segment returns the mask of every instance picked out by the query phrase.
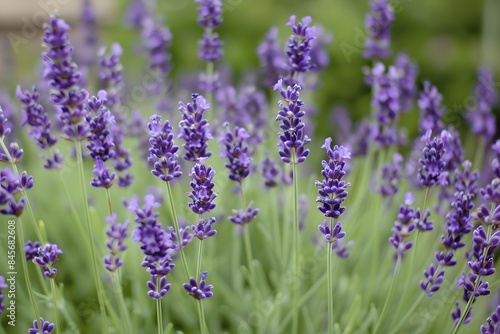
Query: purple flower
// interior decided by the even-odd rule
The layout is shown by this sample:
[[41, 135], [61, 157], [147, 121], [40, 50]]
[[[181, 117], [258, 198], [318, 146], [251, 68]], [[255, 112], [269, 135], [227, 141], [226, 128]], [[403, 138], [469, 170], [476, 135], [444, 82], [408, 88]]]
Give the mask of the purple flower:
[[266, 149], [265, 154], [265, 159], [261, 162], [262, 166], [262, 174], [265, 180], [264, 184], [266, 188], [272, 188], [277, 186], [278, 182], [277, 178], [279, 178], [281, 174], [281, 170], [277, 167], [274, 161], [270, 159], [269, 154], [269, 153]]
[[0, 275], [0, 314], [2, 314], [5, 308], [5, 304], [3, 304], [4, 296], [2, 292], [2, 290], [7, 289], [9, 285], [5, 284], [5, 280], [4, 276]]
[[95, 160], [100, 160], [104, 162], [113, 157], [115, 153], [113, 149], [114, 145], [113, 138], [109, 130], [109, 126], [115, 124], [115, 118], [105, 106], [105, 101], [107, 97], [107, 93], [102, 90], [98, 92], [98, 97], [94, 96], [90, 99], [89, 99], [87, 104], [88, 108], [87, 120], [90, 132], [87, 147], [90, 152], [90, 156]]
[[399, 73], [398, 83], [400, 91], [400, 112], [406, 112], [410, 110], [417, 92], [416, 78], [418, 74], [418, 67], [405, 53], [401, 53], [396, 56], [395, 62], [395, 67]]
[[34, 186], [33, 176], [29, 176], [24, 171], [20, 177], [12, 171], [9, 167], [6, 167], [0, 171], [0, 213], [4, 215], [12, 215], [19, 217], [24, 210], [25, 202], [24, 196], [17, 200], [18, 194], [22, 192], [23, 188], [27, 190]]
[[106, 234], [108, 236], [109, 240], [106, 245], [110, 253], [104, 258], [104, 262], [106, 269], [112, 272], [114, 271], [123, 265], [123, 261], [119, 260], [118, 254], [124, 252], [128, 247], [123, 243], [128, 236], [127, 228], [130, 224], [129, 220], [122, 224], [115, 223], [117, 216], [115, 212], [112, 215], [106, 218], [106, 220], [109, 224]]
[[39, 248], [38, 255], [34, 257], [33, 262], [43, 268], [45, 276], [51, 279], [55, 278], [57, 273], [57, 269], [53, 267], [54, 264], [58, 258], [58, 255], [63, 253], [61, 249], [55, 244], [45, 244], [44, 246]]
[[112, 158], [113, 163], [113, 167], [118, 175], [118, 187], [126, 187], [130, 185], [135, 177], [128, 171], [132, 164], [132, 160], [130, 156], [130, 151], [124, 147], [124, 135], [121, 125], [115, 124], [110, 126], [110, 133], [113, 138], [114, 146], [114, 154]]
[[160, 76], [163, 77], [167, 76], [172, 67], [171, 60], [171, 56], [169, 52], [172, 35], [168, 28], [161, 22], [155, 22], [151, 19], [144, 21], [143, 36], [145, 40], [145, 46], [149, 54], [149, 68]]
[[294, 83], [293, 78], [296, 73], [306, 72], [314, 68], [315, 66], [311, 59], [312, 42], [316, 37], [316, 28], [310, 26], [312, 20], [309, 16], [302, 18], [302, 22], [296, 23], [296, 15], [290, 16], [289, 21], [286, 25], [291, 27], [293, 33], [290, 37], [287, 44], [286, 54], [288, 58], [288, 63], [287, 70], [289, 73], [290, 80], [287, 80], [287, 85], [291, 85]]
[[500, 304], [496, 309], [491, 315], [491, 316], [487, 318], [486, 323], [487, 321], [487, 326], [482, 325], [480, 329], [481, 329], [482, 334], [495, 334], [499, 333], [500, 329]]
[[210, 157], [212, 153], [206, 151], [208, 147], [208, 140], [213, 139], [209, 126], [208, 120], [203, 115], [206, 110], [210, 108], [210, 104], [206, 101], [204, 97], [196, 93], [191, 95], [192, 103], [183, 104], [182, 100], [179, 104], [179, 110], [182, 114], [182, 120], [179, 124], [180, 128], [180, 133], [177, 137], [184, 139], [185, 143], [182, 147], [187, 151], [184, 155], [184, 159], [194, 162], [197, 162], [199, 158], [206, 158]]
[[412, 247], [413, 243], [411, 242], [405, 242], [405, 239], [415, 230], [417, 221], [417, 211], [411, 206], [414, 201], [413, 193], [407, 192], [404, 197], [404, 203], [400, 206], [397, 218], [392, 229], [392, 235], [389, 239], [389, 242], [395, 247], [396, 251], [396, 256], [402, 256]]
[[474, 90], [474, 95], [476, 98], [476, 102], [474, 106], [467, 111], [466, 117], [471, 124], [472, 132], [477, 135], [478, 135], [488, 142], [493, 138], [496, 133], [496, 121], [495, 116], [492, 112], [492, 108], [498, 101], [498, 97], [494, 87], [493, 72], [486, 68], [480, 68], [478, 71], [478, 77], [475, 89]]
[[190, 183], [192, 190], [187, 196], [192, 199], [192, 202], [188, 204], [192, 211], [196, 214], [201, 215], [214, 209], [216, 205], [212, 201], [218, 196], [213, 191], [214, 184], [212, 180], [215, 175], [215, 171], [210, 166], [206, 167], [203, 163], [198, 163], [193, 166], [190, 175], [194, 178]]
[[[33, 323], [33, 327], [27, 330], [31, 334], [47, 334], [52, 333], [55, 328], [54, 324], [44, 320], [41, 316], [39, 320], [40, 321], [34, 320]], [[41, 324], [41, 330], [39, 327], [39, 321]]]
[[382, 167], [382, 184], [380, 187], [380, 191], [383, 197], [393, 196], [399, 191], [398, 184], [401, 178], [402, 170], [403, 158], [401, 154], [395, 153], [393, 156], [393, 163], [385, 163]]
[[148, 19], [151, 15], [148, 8], [146, 0], [131, 0], [126, 12], [125, 17], [126, 25], [131, 28], [138, 29], [143, 28], [144, 20]]
[[150, 138], [149, 142], [150, 144], [148, 161], [153, 162], [155, 168], [151, 171], [153, 175], [161, 179], [162, 181], [169, 182], [175, 178], [179, 178], [182, 174], [180, 166], [177, 160], [177, 155], [178, 147], [173, 143], [174, 136], [171, 132], [172, 128], [169, 123], [168, 120], [161, 124], [161, 116], [153, 115], [150, 119], [148, 126]]
[[322, 181], [316, 181], [315, 185], [319, 187], [318, 192], [319, 196], [317, 197], [316, 202], [320, 203], [317, 209], [327, 217], [337, 219], [347, 209], [341, 205], [349, 193], [347, 193], [346, 189], [351, 186], [350, 183], [342, 180], [346, 173], [344, 169], [347, 160], [351, 158], [350, 153], [345, 147], [335, 145], [332, 150], [331, 146], [332, 140], [330, 137], [325, 140], [323, 147], [326, 151], [329, 159], [328, 161], [324, 160], [322, 162], [323, 169], [321, 173], [324, 178]]
[[83, 0], [82, 6], [81, 19], [81, 25], [83, 37], [83, 42], [80, 49], [77, 55], [77, 59], [81, 65], [86, 65], [84, 66], [89, 67], [95, 64], [95, 59], [96, 47], [98, 42], [98, 38], [95, 27], [96, 23], [96, 18], [92, 4], [92, 0]]
[[429, 130], [433, 131], [434, 133], [438, 133], [445, 129], [442, 120], [445, 110], [441, 105], [442, 97], [435, 86], [431, 85], [430, 81], [425, 81], [423, 90], [419, 93], [418, 106], [420, 110], [420, 115], [419, 130], [422, 136]]
[[[11, 142], [7, 148], [7, 152], [5, 152], [3, 148], [0, 148], [0, 161], [7, 162], [15, 164], [20, 160], [23, 155], [24, 151], [19, 146], [16, 142]], [[11, 133], [11, 129], [8, 120], [3, 112], [3, 110], [0, 105], [0, 139], [7, 147], [6, 139]]]
[[422, 186], [429, 187], [436, 184], [443, 184], [447, 177], [447, 173], [443, 171], [445, 166], [445, 162], [443, 158], [444, 153], [446, 152], [445, 147], [450, 138], [450, 135], [448, 131], [443, 130], [440, 135], [433, 138], [431, 138], [431, 130], [427, 130], [426, 134], [420, 139], [426, 143], [426, 144], [422, 151], [422, 156], [419, 160], [420, 167], [418, 171], [418, 180]]
[[391, 54], [390, 48], [391, 36], [391, 22], [395, 20], [394, 11], [393, 9], [387, 0], [374, 0], [370, 5], [372, 12], [366, 15], [365, 22], [366, 27], [369, 32], [369, 38], [366, 39], [365, 44], [365, 50], [362, 55], [367, 59], [386, 58]]
[[[455, 305], [455, 309], [451, 314], [452, 319], [454, 324], [456, 325], [459, 321], [462, 316], [462, 309], [461, 311], [459, 302], [456, 302]], [[470, 322], [472, 314], [472, 308], [469, 308], [467, 314], [464, 319], [463, 324], [467, 324]]]
[[53, 89], [51, 96], [51, 101], [55, 104], [59, 126], [68, 138], [80, 140], [87, 136], [88, 131], [83, 121], [86, 113], [84, 109], [84, 103], [87, 98], [88, 94], [86, 90], [80, 88], [81, 76], [77, 66], [72, 60], [73, 48], [69, 41], [69, 36], [68, 32], [70, 28], [66, 22], [56, 16], [52, 16], [48, 24], [45, 29], [45, 33], [43, 39], [46, 49], [43, 55], [44, 63], [44, 78], [49, 80], [49, 84]]
[[200, 276], [200, 280], [198, 283], [194, 277], [191, 277], [189, 282], [182, 285], [189, 295], [198, 300], [203, 300], [201, 299], [209, 298], [213, 296], [213, 292], [211, 292], [213, 285], [207, 285], [205, 280], [208, 275], [208, 272], [202, 272]]
[[233, 214], [233, 216], [229, 216], [228, 219], [231, 222], [238, 225], [242, 225], [250, 223], [258, 214], [259, 213], [259, 209], [252, 209], [253, 202], [250, 202], [246, 210], [238, 209], [240, 210], [232, 210]]
[[201, 219], [198, 221], [197, 225], [193, 225], [192, 224], [191, 229], [196, 237], [201, 240], [214, 236], [217, 232], [217, 231], [212, 229], [212, 225], [216, 222], [216, 219], [212, 216], [209, 220]]
[[250, 165], [252, 163], [252, 159], [250, 156], [248, 144], [246, 142], [249, 136], [245, 129], [236, 126], [233, 130], [230, 130], [228, 123], [225, 123], [226, 131], [221, 134], [219, 141], [221, 144], [221, 151], [220, 158], [225, 158], [229, 161], [225, 165], [229, 173], [229, 179], [240, 183], [249, 175], [251, 170]]
[[283, 80], [280, 79], [274, 86], [274, 90], [279, 90], [284, 100], [279, 100], [280, 109], [277, 116], [276, 121], [281, 121], [280, 128], [284, 131], [279, 136], [280, 143], [277, 145], [282, 148], [278, 152], [283, 163], [301, 163], [305, 161], [310, 151], [304, 147], [310, 140], [305, 134], [304, 128], [305, 126], [301, 119], [306, 113], [301, 109], [303, 102], [299, 99], [301, 87], [295, 84], [293, 87], [288, 86], [285, 90], [283, 86]]
[[26, 260], [29, 261], [33, 260], [38, 254], [40, 249], [41, 244], [40, 243], [39, 241], [31, 242], [33, 241], [27, 241], [25, 244], [25, 248]]
[[276, 27], [272, 27], [266, 35], [263, 42], [259, 46], [257, 51], [258, 53], [262, 68], [262, 74], [264, 77], [264, 83], [268, 86], [273, 86], [285, 74], [286, 62], [281, 46], [278, 40], [278, 30]]
[[160, 299], [165, 296], [168, 291], [170, 290], [171, 286], [171, 284], [167, 282], [167, 280], [166, 276], [151, 275], [151, 279], [147, 282], [147, 286], [149, 287], [148, 296], [149, 296], [153, 299]]
[[313, 72], [320, 72], [329, 65], [330, 61], [329, 53], [327, 47], [332, 42], [333, 38], [331, 34], [325, 31], [321, 25], [316, 27], [316, 38], [312, 44], [312, 48], [310, 53], [311, 61], [314, 65]]
[[[123, 85], [122, 71], [122, 67], [120, 60], [123, 51], [119, 43], [112, 43], [110, 54], [106, 54], [106, 48], [102, 47], [98, 50], [99, 62], [99, 78], [103, 88], [108, 93], [105, 105], [111, 110], [115, 112], [116, 116], [120, 115], [117, 108], [119, 108], [121, 103], [121, 93]], [[121, 117], [117, 119], [121, 121]]]
[[434, 264], [435, 263], [431, 263], [428, 269], [424, 270], [424, 275], [427, 281], [420, 281], [420, 288], [426, 292], [429, 297], [433, 295], [437, 291], [438, 291], [444, 279], [444, 275], [445, 273], [444, 269], [440, 269], [441, 267], [436, 268]]
[[32, 91], [26, 90], [22, 92], [20, 85], [18, 85], [16, 91], [16, 96], [25, 106], [22, 117], [21, 126], [30, 125], [29, 135], [37, 144], [41, 149], [45, 149], [54, 145], [58, 140], [51, 135], [51, 123], [46, 112], [44, 110], [43, 106], [38, 102], [39, 98], [39, 94], [36, 85], [32, 87]]
[[204, 29], [203, 38], [198, 42], [199, 48], [199, 58], [208, 62], [214, 62], [222, 57], [224, 53], [222, 49], [223, 43], [219, 38], [218, 34], [213, 32], [213, 29], [220, 25], [222, 22], [221, 13], [222, 15], [222, 2], [219, 0], [196, 0], [195, 2], [199, 4], [199, 10], [198, 8], [199, 18], [198, 22]]
[[342, 226], [341, 222], [338, 221], [333, 228], [330, 225], [327, 220], [324, 220], [323, 224], [322, 225], [318, 225], [318, 229], [325, 237], [326, 242], [331, 244], [344, 237], [346, 233], [342, 231]]

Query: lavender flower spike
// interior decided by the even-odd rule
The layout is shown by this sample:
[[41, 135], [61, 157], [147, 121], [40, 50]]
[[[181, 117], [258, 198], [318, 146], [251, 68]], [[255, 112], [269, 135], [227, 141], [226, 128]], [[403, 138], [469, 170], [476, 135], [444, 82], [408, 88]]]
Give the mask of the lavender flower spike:
[[154, 163], [154, 168], [151, 172], [155, 176], [166, 182], [170, 182], [172, 180], [181, 176], [182, 174], [180, 166], [177, 160], [177, 155], [178, 147], [173, 143], [174, 135], [171, 133], [172, 129], [168, 120], [161, 124], [161, 116], [153, 115], [150, 119], [148, 126], [150, 138], [149, 142], [151, 146], [149, 150], [149, 155], [148, 160]]
[[[301, 22], [296, 23], [296, 16], [292, 15], [286, 25], [291, 27], [293, 33], [288, 40], [286, 55], [287, 53], [289, 63], [288, 70], [291, 79], [295, 73], [306, 72], [314, 68], [315, 66], [311, 59], [312, 42], [316, 37], [316, 28], [310, 26], [312, 19], [308, 16], [303, 18]], [[286, 84], [292, 84], [292, 80], [291, 80]]]
[[282, 148], [278, 152], [283, 163], [301, 163], [305, 161], [310, 151], [304, 147], [310, 140], [305, 134], [304, 128], [305, 126], [301, 119], [306, 113], [301, 109], [303, 102], [299, 99], [301, 87], [295, 84], [293, 87], [288, 86], [285, 90], [283, 86], [283, 80], [281, 79], [274, 85], [274, 90], [279, 90], [281, 95], [285, 99], [278, 102], [280, 109], [277, 116], [276, 121], [282, 121], [280, 128], [284, 131], [279, 136], [280, 143], [277, 145]]
[[316, 181], [315, 185], [319, 187], [318, 192], [319, 196], [317, 197], [316, 202], [321, 203], [317, 209], [327, 217], [337, 219], [344, 212], [346, 208], [341, 206], [348, 194], [346, 189], [351, 186], [350, 183], [342, 180], [346, 173], [344, 169], [346, 161], [351, 157], [350, 152], [344, 147], [335, 145], [332, 150], [331, 146], [332, 140], [329, 136], [322, 147], [326, 150], [329, 160], [327, 161], [323, 160], [322, 163], [323, 169], [321, 173], [324, 178], [322, 181]]
[[368, 59], [387, 58], [391, 53], [390, 48], [389, 50], [391, 39], [391, 22], [395, 20], [394, 11], [393, 9], [387, 0], [374, 0], [370, 5], [372, 12], [366, 15], [365, 24], [369, 33], [369, 38], [366, 39], [365, 44], [365, 51], [363, 52], [363, 56]]
[[193, 179], [190, 183], [192, 190], [187, 196], [192, 199], [192, 202], [188, 204], [192, 211], [196, 214], [201, 215], [214, 209], [216, 205], [212, 201], [218, 196], [213, 191], [214, 184], [212, 180], [215, 175], [215, 171], [211, 167], [207, 167], [204, 165], [202, 159], [202, 163], [194, 165], [189, 175], [193, 177]]
[[213, 32], [213, 29], [220, 25], [222, 22], [221, 13], [222, 15], [222, 2], [219, 0], [197, 0], [194, 1], [200, 5], [198, 10], [199, 16], [198, 22], [204, 29], [203, 38], [198, 42], [199, 48], [199, 58], [208, 62], [214, 62], [222, 57], [224, 53], [222, 49], [223, 43], [219, 38], [218, 34]]
[[323, 224], [318, 226], [318, 229], [321, 233], [325, 235], [325, 239], [329, 244], [333, 243], [338, 240], [341, 239], [345, 236], [345, 232], [341, 231], [342, 227], [341, 222], [337, 222], [335, 226], [331, 229], [327, 220], [324, 220]]
[[112, 272], [116, 270], [123, 265], [123, 261], [119, 260], [118, 254], [125, 251], [128, 247], [123, 243], [128, 236], [127, 228], [130, 224], [129, 220], [122, 224], [116, 224], [115, 221], [117, 217], [116, 213], [114, 213], [106, 219], [109, 224], [109, 226], [106, 232], [107, 237], [108, 235], [109, 240], [106, 245], [110, 253], [104, 258], [104, 262], [105, 266], [108, 271]]
[[240, 183], [251, 173], [250, 165], [252, 162], [252, 158], [250, 158], [249, 148], [246, 142], [249, 136], [245, 129], [236, 126], [232, 131], [229, 128], [229, 124], [225, 122], [226, 132], [222, 133], [219, 139], [221, 146], [221, 158], [227, 158], [229, 162], [225, 164], [225, 166], [229, 172], [229, 179]]
[[404, 203], [400, 206], [397, 218], [392, 229], [392, 235], [388, 241], [393, 245], [396, 250], [396, 256], [402, 256], [412, 247], [413, 243], [411, 242], [404, 242], [409, 236], [416, 228], [416, 223], [417, 211], [411, 206], [414, 201], [413, 193], [407, 192], [404, 197]]
[[183, 147], [186, 151], [183, 157], [189, 161], [196, 162], [201, 158], [206, 158], [210, 157], [212, 153], [206, 151], [208, 147], [208, 140], [213, 139], [209, 126], [208, 120], [203, 117], [204, 112], [210, 108], [210, 104], [206, 101], [204, 97], [196, 93], [191, 95], [191, 103], [184, 104], [183, 102], [179, 102], [179, 110], [183, 115], [182, 120], [179, 124], [180, 128], [180, 133], [177, 137], [184, 139], [185, 143]]
[[209, 273], [206, 272], [202, 272], [200, 276], [200, 280], [198, 284], [195, 278], [191, 277], [189, 283], [185, 283], [183, 286], [186, 291], [190, 295], [194, 298], [199, 300], [212, 297], [213, 295], [212, 288], [213, 290], [213, 285], [207, 285], [205, 280]]
[[[33, 323], [33, 327], [29, 329], [28, 328], [28, 333], [31, 334], [48, 334], [53, 332], [55, 328], [54, 324], [44, 320], [41, 316], [39, 320], [40, 321], [34, 320]], [[39, 325], [39, 321], [40, 322], [42, 327], [40, 330]]]
[[217, 231], [212, 229], [212, 225], [216, 222], [216, 219], [212, 216], [209, 220], [201, 219], [198, 221], [197, 225], [193, 225], [192, 224], [191, 229], [196, 237], [201, 240], [214, 236], [217, 232]]
[[55, 278], [57, 273], [57, 269], [53, 267], [54, 263], [58, 260], [58, 255], [63, 253], [61, 249], [55, 244], [45, 244], [43, 247], [39, 248], [39, 252], [37, 256], [33, 259], [34, 263], [35, 263], [43, 268], [45, 276], [51, 279]]
[[444, 162], [443, 156], [446, 151], [445, 146], [450, 139], [450, 135], [448, 131], [443, 130], [439, 137], [430, 138], [432, 132], [430, 128], [422, 138], [422, 139], [426, 144], [422, 151], [422, 158], [419, 160], [420, 166], [417, 177], [421, 185], [428, 187], [437, 184], [441, 184], [445, 185], [447, 177], [447, 172], [444, 172], [445, 160]]
[[496, 309], [491, 315], [491, 316], [487, 318], [486, 323], [487, 321], [487, 326], [482, 325], [480, 329], [482, 334], [496, 334], [500, 332], [500, 304]]
[[253, 202], [250, 202], [247, 209], [245, 211], [241, 209], [237, 210], [233, 210], [233, 216], [228, 217], [228, 220], [233, 223], [238, 225], [242, 225], [250, 223], [258, 214], [259, 213], [259, 209], [252, 209]]

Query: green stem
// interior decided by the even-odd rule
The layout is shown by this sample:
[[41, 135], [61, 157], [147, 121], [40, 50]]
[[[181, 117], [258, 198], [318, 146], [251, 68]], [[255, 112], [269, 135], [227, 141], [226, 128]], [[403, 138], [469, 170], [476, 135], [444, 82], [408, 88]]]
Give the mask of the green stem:
[[[255, 274], [252, 263], [253, 263], [253, 255], [252, 251], [248, 224], [244, 224], [244, 237], [245, 253], [246, 253], [248, 269], [250, 274], [250, 285], [252, 289], [254, 297], [254, 302], [257, 307], [258, 299], [257, 287], [256, 283]], [[242, 183], [241, 182], [239, 187], [243, 206], [244, 211], [246, 207], [246, 199]]]
[[[156, 300], [157, 312], [157, 320], [158, 330], [158, 334], [163, 334], [163, 322], [162, 309], [161, 298], [160, 298]], [[157, 276], [157, 281], [156, 283], [158, 287], [160, 284], [159, 280], [161, 279], [158, 277]]]
[[390, 333], [388, 334], [396, 334], [401, 332], [397, 332], [403, 325], [407, 324], [407, 321], [410, 316], [414, 316], [414, 312], [424, 298], [425, 294], [421, 293], [418, 298], [413, 304], [412, 306], [392, 329]]
[[197, 300], [198, 315], [200, 326], [200, 330], [201, 334], [207, 333], [206, 332], [206, 330], [204, 316], [204, 312], [202, 300]]
[[[177, 236], [178, 242], [182, 242], [181, 238], [179, 225], [178, 223], [177, 216], [173, 199], [173, 195], [170, 183], [169, 182], [165, 182], [165, 184], [169, 201], [171, 207], [172, 217]], [[182, 247], [178, 250], [180, 251], [182, 261], [186, 276], [187, 276], [188, 280], [190, 279], [189, 271], [186, 258], [185, 255], [184, 250]]]
[[299, 258], [299, 229], [298, 206], [298, 177], [297, 172], [296, 153], [294, 148], [292, 155], [293, 179], [293, 189], [294, 223], [293, 232], [294, 230], [294, 281], [293, 304], [293, 312], [292, 333], [297, 334], [299, 327], [299, 295], [300, 291]]
[[[24, 246], [25, 244], [24, 234], [23, 230], [22, 221], [20, 217], [18, 217], [19, 228], [17, 233], [20, 245], [21, 245], [21, 263], [26, 282], [27, 290], [31, 305], [32, 305], [36, 320], [38, 323], [38, 328], [42, 329], [42, 325], [40, 320], [40, 316], [36, 302], [33, 292], [27, 266], [26, 255]], [[7, 153], [8, 151], [3, 150]], [[17, 221], [16, 224], [17, 226]]]
[[110, 192], [109, 188], [106, 188], [106, 192], [108, 208], [109, 215], [111, 216], [113, 212], [112, 208]]
[[123, 333], [130, 333], [132, 330], [132, 325], [130, 319], [129, 314], [126, 307], [122, 289], [120, 274], [119, 269], [112, 273], [112, 277], [119, 308], [121, 319], [122, 317], [122, 327]]
[[55, 326], [56, 334], [59, 334], [60, 332], [60, 328], [59, 316], [57, 299], [55, 281], [54, 283], [54, 279], [50, 279], [51, 288], [53, 300], [53, 306], [55, 318]]
[[[199, 301], [197, 301], [198, 306], [198, 310], [199, 320], [201, 332], [203, 334], [206, 332], [205, 329], [206, 324], [203, 307], [202, 302], [200, 299]], [[196, 271], [197, 275], [201, 280], [201, 267], [203, 251], [203, 240], [200, 240], [198, 252], [198, 256], [197, 267]]]
[[[333, 308], [333, 287], [332, 266], [331, 262], [332, 258], [332, 244], [327, 243], [326, 252], [327, 250], [327, 259], [326, 257], [327, 265], [327, 282], [328, 304], [328, 333], [333, 334], [334, 329]], [[330, 229], [332, 229], [332, 223], [330, 217]]]
[[83, 195], [83, 203], [87, 228], [87, 232], [90, 246], [92, 260], [93, 272], [94, 279], [96, 286], [99, 305], [102, 318], [102, 325], [103, 333], [109, 333], [107, 317], [104, 300], [103, 299], [104, 291], [102, 288], [101, 283], [99, 278], [95, 247], [93, 247], [94, 243], [94, 238], [92, 225], [89, 208], [87, 200], [87, 193], [85, 180], [82, 149], [79, 141], [75, 140], [75, 146], [77, 153], [78, 166], [81, 186]]
[[396, 282], [399, 276], [400, 269], [401, 263], [401, 258], [402, 257], [398, 256], [396, 262], [395, 271], [391, 281], [388, 294], [387, 294], [385, 302], [380, 315], [376, 324], [373, 334], [376, 334], [382, 323], [382, 321], [384, 317], [387, 310], [388, 305], [394, 291], [395, 282]]

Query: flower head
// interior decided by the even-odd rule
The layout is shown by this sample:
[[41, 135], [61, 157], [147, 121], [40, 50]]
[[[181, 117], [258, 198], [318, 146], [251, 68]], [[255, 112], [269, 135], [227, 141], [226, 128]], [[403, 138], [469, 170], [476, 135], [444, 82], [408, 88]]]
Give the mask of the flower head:
[[178, 146], [174, 145], [174, 135], [171, 133], [172, 129], [168, 120], [161, 124], [161, 116], [153, 115], [150, 119], [148, 126], [150, 138], [149, 141], [150, 144], [148, 160], [154, 163], [154, 168], [151, 172], [153, 175], [161, 179], [162, 181], [169, 182], [182, 175], [181, 168], [177, 160], [177, 156]]
[[[31, 334], [47, 334], [52, 333], [55, 328], [54, 324], [44, 320], [41, 316], [39, 320], [40, 321], [34, 320], [33, 323], [33, 327], [27, 330]], [[39, 321], [41, 324], [41, 330], [39, 327]]]
[[427, 130], [426, 134], [421, 138], [426, 144], [422, 151], [422, 158], [419, 160], [420, 166], [417, 177], [421, 185], [428, 187], [437, 184], [442, 184], [446, 182], [447, 172], [444, 172], [445, 163], [443, 156], [446, 151], [445, 149], [446, 145], [450, 138], [450, 135], [448, 131], [443, 130], [439, 136], [431, 137], [432, 130]]
[[119, 260], [118, 254], [124, 252], [128, 247], [123, 243], [128, 236], [127, 229], [131, 222], [127, 221], [121, 224], [114, 223], [117, 217], [116, 213], [114, 213], [106, 219], [109, 224], [106, 234], [110, 240], [106, 244], [110, 254], [109, 254], [104, 258], [104, 262], [106, 269], [112, 272], [114, 271], [123, 265], [123, 261]]
[[192, 199], [192, 202], [188, 204], [192, 211], [196, 214], [201, 215], [214, 209], [216, 205], [212, 201], [218, 196], [213, 191], [214, 184], [212, 180], [215, 175], [215, 171], [211, 167], [207, 167], [202, 163], [196, 163], [193, 167], [189, 175], [193, 177], [193, 179], [190, 183], [192, 190], [187, 196]]
[[[292, 15], [286, 25], [292, 28], [292, 34], [288, 40], [286, 53], [288, 57], [288, 71], [291, 79], [295, 73], [306, 72], [314, 68], [315, 64], [311, 60], [312, 41], [316, 38], [316, 28], [310, 26], [312, 20], [309, 16], [302, 18], [301, 22], [296, 23], [296, 16]], [[288, 82], [288, 84], [292, 84], [292, 82]]]
[[391, 22], [395, 20], [394, 11], [392, 7], [387, 0], [374, 0], [370, 5], [371, 13], [367, 14], [365, 20], [365, 24], [369, 33], [369, 37], [365, 42], [365, 50], [362, 55], [367, 59], [386, 58], [390, 55], [391, 30]]
[[45, 276], [52, 279], [57, 275], [57, 269], [53, 267], [54, 264], [58, 258], [59, 254], [63, 253], [61, 249], [55, 244], [45, 244], [44, 246], [39, 248], [38, 255], [34, 257], [33, 262], [43, 268]]
[[199, 300], [212, 297], [213, 295], [212, 288], [213, 290], [213, 285], [206, 285], [206, 278], [209, 274], [206, 272], [202, 272], [200, 276], [200, 280], [198, 283], [194, 277], [191, 277], [189, 283], [182, 284], [186, 292], [194, 298]]
[[232, 130], [229, 128], [229, 124], [225, 122], [226, 131], [220, 135], [219, 141], [221, 144], [221, 158], [225, 158], [229, 161], [225, 165], [229, 173], [229, 179], [240, 183], [249, 175], [251, 170], [250, 166], [252, 162], [252, 158], [250, 156], [249, 148], [247, 141], [249, 135], [244, 128], [236, 127]]

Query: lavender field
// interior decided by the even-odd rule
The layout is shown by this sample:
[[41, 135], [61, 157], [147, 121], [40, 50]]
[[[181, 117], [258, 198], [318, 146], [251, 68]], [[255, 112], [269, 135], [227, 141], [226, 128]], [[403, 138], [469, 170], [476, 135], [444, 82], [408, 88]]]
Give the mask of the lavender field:
[[327, 333], [332, 334], [467, 333], [500, 334], [500, 278], [496, 271], [500, 239], [500, 137], [498, 133], [500, 24], [494, 14], [500, 12], [498, 0], [466, 4], [379, 0], [333, 4], [325, 0], [310, 2], [222, 0], [110, 2], [107, 9], [88, 0], [72, 4], [39, 0], [32, 12], [0, 30], [2, 39], [0, 81], [0, 253], [0, 333], [161, 333]]

